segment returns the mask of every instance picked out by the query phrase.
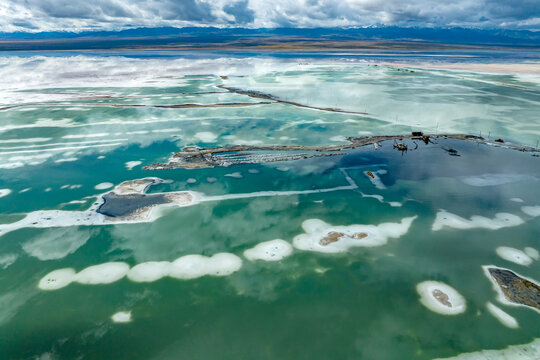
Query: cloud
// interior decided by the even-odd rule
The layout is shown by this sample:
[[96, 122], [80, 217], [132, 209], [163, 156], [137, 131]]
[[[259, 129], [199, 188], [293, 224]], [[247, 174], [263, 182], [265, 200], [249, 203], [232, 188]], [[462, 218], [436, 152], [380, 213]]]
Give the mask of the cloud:
[[255, 19], [255, 15], [254, 11], [249, 8], [249, 4], [247, 0], [242, 0], [244, 1], [239, 1], [235, 3], [230, 3], [225, 5], [223, 9], [225, 12], [233, 16], [236, 24], [245, 24], [252, 23]]
[[298, 27], [325, 27], [387, 25], [408, 26], [456, 26], [520, 28], [540, 30], [540, 10], [537, 0], [506, 1], [498, 0], [465, 0], [443, 1], [420, 0], [208, 0], [27, 0], [5, 0], [0, 3], [0, 31], [36, 31], [55, 30], [74, 31], [98, 29], [103, 30], [115, 30], [130, 27], [187, 26]]

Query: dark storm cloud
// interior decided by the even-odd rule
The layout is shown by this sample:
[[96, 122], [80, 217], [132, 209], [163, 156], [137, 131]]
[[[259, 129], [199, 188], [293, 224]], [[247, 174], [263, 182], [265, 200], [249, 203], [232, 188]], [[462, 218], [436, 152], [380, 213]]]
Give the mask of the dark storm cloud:
[[255, 12], [248, 7], [249, 4], [247, 0], [243, 1], [239, 1], [235, 3], [230, 4], [226, 4], [223, 9], [227, 13], [233, 16], [235, 20], [234, 22], [238, 24], [245, 24], [253, 22], [255, 18]]
[[200, 22], [205, 23], [215, 21], [217, 20], [211, 11], [209, 4], [197, 1], [198, 0], [164, 0], [162, 1], [155, 1], [155, 10], [154, 14], [159, 15], [164, 20], [180, 20]]

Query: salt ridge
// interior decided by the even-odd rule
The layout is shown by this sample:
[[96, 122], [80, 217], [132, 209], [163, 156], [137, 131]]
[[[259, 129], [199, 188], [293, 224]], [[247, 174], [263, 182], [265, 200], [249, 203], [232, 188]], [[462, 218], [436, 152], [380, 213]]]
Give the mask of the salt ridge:
[[[420, 302], [430, 310], [443, 315], [456, 315], [465, 312], [466, 308], [466, 303], [464, 297], [452, 287], [444, 283], [435, 281], [425, 281], [418, 284], [416, 288], [418, 293], [420, 296]], [[443, 300], [449, 303], [446, 305], [434, 295], [434, 291], [438, 291], [444, 298]]]
[[281, 239], [276, 239], [257, 244], [255, 247], [245, 250], [243, 254], [248, 260], [253, 261], [257, 260], [270, 261], [279, 261], [291, 255], [293, 250], [291, 244]]
[[493, 219], [477, 215], [473, 215], [470, 220], [461, 217], [444, 210], [439, 210], [432, 226], [432, 231], [439, 231], [446, 227], [464, 230], [477, 228], [481, 228], [493, 230], [497, 230], [501, 228], [517, 226], [523, 224], [524, 222], [521, 218], [516, 215], [505, 213], [497, 213]]
[[487, 310], [502, 324], [507, 327], [512, 328], [518, 328], [519, 324], [515, 318], [508, 314], [498, 307], [491, 303], [489, 301], [486, 305]]

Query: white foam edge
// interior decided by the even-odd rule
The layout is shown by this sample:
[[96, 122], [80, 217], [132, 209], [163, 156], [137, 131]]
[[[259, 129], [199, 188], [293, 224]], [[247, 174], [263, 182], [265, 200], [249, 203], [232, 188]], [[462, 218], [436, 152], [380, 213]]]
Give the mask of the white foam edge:
[[521, 265], [526, 266], [530, 265], [533, 261], [533, 259], [527, 255], [524, 251], [510, 247], [502, 246], [496, 248], [496, 252], [498, 256], [505, 260]]
[[524, 222], [519, 216], [512, 214], [503, 212], [495, 214], [495, 217], [492, 219], [478, 215], [473, 215], [470, 220], [449, 212], [441, 208], [437, 213], [434, 221], [432, 225], [432, 231], [439, 231], [446, 227], [463, 230], [478, 228], [482, 228], [492, 230], [497, 230], [501, 228], [517, 226], [523, 224]]
[[[373, 247], [383, 245], [387, 243], [388, 238], [397, 238], [406, 234], [417, 216], [403, 218], [399, 223], [382, 223], [378, 225], [363, 225], [333, 226], [319, 219], [310, 219], [306, 220], [301, 224], [306, 233], [299, 234], [293, 238], [293, 246], [300, 250], [313, 251], [325, 253], [336, 253], [348, 251], [352, 247]], [[331, 232], [339, 232], [346, 235], [337, 241], [326, 245], [321, 245], [320, 240]], [[360, 239], [355, 239], [347, 236], [352, 236], [357, 233], [366, 233], [367, 237]]]
[[486, 302], [486, 307], [489, 313], [497, 319], [500, 323], [509, 328], [513, 328], [514, 329], [519, 327], [519, 324], [517, 320], [513, 317], [495, 305], [490, 302]]
[[533, 283], [538, 284], [538, 282], [530, 278], [521, 275], [513, 270], [506, 268], [501, 267], [494, 265], [483, 265], [482, 268], [485, 275], [488, 278], [497, 294], [497, 301], [502, 304], [512, 306], [518, 307], [522, 307], [533, 310], [540, 313], [540, 310], [526, 305], [520, 304], [515, 303], [507, 300], [495, 279], [491, 275], [488, 270], [488, 268], [493, 268], [510, 271], [514, 273], [520, 277]]
[[[465, 312], [466, 308], [466, 302], [464, 297], [456, 290], [452, 287], [444, 283], [436, 281], [425, 281], [417, 284], [416, 289], [420, 297], [420, 301], [425, 307], [434, 312], [444, 315], [456, 315]], [[435, 290], [439, 290], [448, 296], [448, 301], [451, 303], [452, 307], [446, 306], [435, 299], [432, 293]]]
[[258, 244], [252, 248], [245, 250], [243, 254], [245, 258], [251, 261], [259, 260], [268, 261], [279, 261], [291, 255], [293, 251], [292, 245], [288, 242], [284, 240], [280, 239], [275, 239], [273, 240], [266, 241]]

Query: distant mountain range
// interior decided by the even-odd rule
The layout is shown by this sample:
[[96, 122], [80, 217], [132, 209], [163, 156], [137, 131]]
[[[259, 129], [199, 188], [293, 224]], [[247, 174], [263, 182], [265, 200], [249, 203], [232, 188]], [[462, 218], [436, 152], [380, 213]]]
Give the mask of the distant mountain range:
[[302, 49], [323, 47], [340, 49], [344, 48], [395, 47], [423, 47], [434, 48], [444, 46], [453, 48], [466, 47], [503, 47], [540, 49], [540, 32], [521, 30], [454, 28], [374, 27], [356, 28], [262, 28], [256, 29], [234, 28], [194, 27], [182, 28], [162, 27], [160, 28], [137, 28], [118, 31], [72, 32], [51, 32], [29, 33], [24, 32], [0, 33], [0, 51], [29, 50], [72, 50], [95, 49], [127, 49], [150, 48], [176, 49], [197, 48], [291, 48]]

